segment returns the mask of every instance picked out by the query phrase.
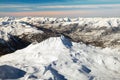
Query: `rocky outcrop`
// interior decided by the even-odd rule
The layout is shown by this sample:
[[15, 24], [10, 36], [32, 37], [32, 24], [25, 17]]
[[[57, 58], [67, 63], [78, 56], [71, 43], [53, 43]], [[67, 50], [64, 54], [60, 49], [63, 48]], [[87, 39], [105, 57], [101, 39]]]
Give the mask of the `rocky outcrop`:
[[10, 35], [9, 40], [8, 41], [2, 40], [0, 42], [4, 42], [2, 43], [0, 43], [0, 55], [5, 55], [3, 54], [11, 53], [19, 49], [22, 49], [26, 47], [31, 43], [27, 41], [19, 38], [20, 37]]

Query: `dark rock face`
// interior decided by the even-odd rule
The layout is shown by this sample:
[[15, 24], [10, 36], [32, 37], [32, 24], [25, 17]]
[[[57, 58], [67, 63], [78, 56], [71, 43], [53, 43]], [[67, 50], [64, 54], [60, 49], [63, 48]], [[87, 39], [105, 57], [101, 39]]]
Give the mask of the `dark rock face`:
[[0, 55], [5, 55], [3, 54], [11, 53], [19, 49], [20, 49], [24, 48], [30, 44], [30, 42], [24, 40], [19, 38], [20, 37], [10, 35], [9, 41], [7, 41], [3, 40], [1, 41], [5, 43], [0, 43]]
[[52, 31], [44, 31], [44, 33], [40, 34], [42, 33], [32, 34], [27, 34], [26, 36], [24, 33], [21, 39], [27, 41], [31, 42], [29, 43], [36, 42], [40, 42], [50, 37], [57, 37], [61, 35], [59, 34], [58, 34]]

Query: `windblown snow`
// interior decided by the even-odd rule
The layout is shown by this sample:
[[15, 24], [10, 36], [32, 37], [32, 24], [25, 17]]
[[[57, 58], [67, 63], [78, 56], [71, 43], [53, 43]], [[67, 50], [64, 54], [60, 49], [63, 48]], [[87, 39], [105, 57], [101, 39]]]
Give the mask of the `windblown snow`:
[[[2, 43], [2, 40], [7, 41], [9, 41], [9, 35], [20, 36], [24, 34], [28, 35], [29, 38], [30, 34], [34, 34], [41, 35], [47, 33], [48, 30], [53, 30], [55, 35], [58, 34], [62, 35], [58, 37], [49, 36], [47, 39], [40, 42], [34, 42], [30, 44], [30, 45], [23, 49], [17, 50], [15, 52], [1, 56], [0, 59], [0, 79], [7, 79], [28, 80], [120, 80], [120, 46], [119, 42], [120, 38], [119, 39], [120, 31], [119, 33], [120, 27], [120, 19], [118, 18], [79, 18], [75, 19], [63, 18], [53, 18], [33, 17], [17, 18], [13, 18], [3, 17], [5, 18], [0, 18], [0, 43]], [[98, 47], [95, 45], [96, 46], [90, 45], [93, 43], [99, 45]], [[90, 42], [91, 44], [85, 44], [85, 42]], [[43, 35], [43, 37], [46, 37], [46, 35]], [[102, 48], [101, 45], [105, 45]], [[37, 37], [35, 39], [40, 37], [35, 36]], [[1, 44], [0, 47], [2, 47]]]

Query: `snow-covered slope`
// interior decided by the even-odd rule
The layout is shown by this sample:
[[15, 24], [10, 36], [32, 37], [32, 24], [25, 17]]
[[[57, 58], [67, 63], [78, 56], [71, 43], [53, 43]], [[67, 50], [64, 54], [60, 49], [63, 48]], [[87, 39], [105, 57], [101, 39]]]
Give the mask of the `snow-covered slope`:
[[[43, 80], [120, 80], [120, 52], [116, 49], [113, 50], [109, 48], [104, 48], [104, 49], [92, 46], [88, 46], [82, 43], [78, 43], [72, 42], [68, 39], [63, 36], [59, 37], [52, 37], [46, 40], [36, 44], [32, 44], [26, 48], [21, 50], [19, 50], [11, 54], [6, 55], [1, 57], [0, 60], [0, 65], [6, 65], [14, 67], [19, 69], [25, 71], [24, 76], [20, 76], [22, 75], [16, 73], [16, 77], [17, 75], [19, 79], [24, 80], [34, 80], [38, 79]], [[6, 77], [7, 79], [11, 76], [5, 74], [9, 74], [4, 71], [3, 70], [1, 74], [5, 75], [4, 76], [4, 80]], [[15, 70], [10, 70], [14, 72], [12, 73], [15, 73]], [[1, 76], [0, 76], [1, 79], [3, 77]]]

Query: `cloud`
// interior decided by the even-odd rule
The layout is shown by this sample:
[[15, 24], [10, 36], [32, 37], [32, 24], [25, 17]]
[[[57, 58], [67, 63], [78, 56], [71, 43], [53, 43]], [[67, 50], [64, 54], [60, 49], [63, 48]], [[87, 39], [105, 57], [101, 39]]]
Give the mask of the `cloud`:
[[119, 13], [120, 15], [120, 4], [97, 4], [91, 5], [93, 4], [89, 5], [91, 4], [87, 5], [44, 5], [34, 4], [28, 5], [30, 4], [26, 5], [20, 4], [18, 5], [10, 5], [4, 6], [6, 5], [0, 5], [0, 16], [66, 16], [64, 15], [69, 16], [76, 16], [74, 15], [79, 16], [120, 16]]
[[30, 8], [21, 8], [18, 10], [28, 11], [32, 11], [34, 9]]
[[24, 5], [16, 5], [12, 4], [14, 5], [0, 5], [0, 8], [22, 8], [27, 6]]
[[44, 5], [46, 6], [38, 5], [24, 5], [20, 4], [22, 5], [1, 5], [0, 8], [0, 12], [2, 8], [3, 9], [5, 10], [6, 9], [16, 9], [23, 10], [21, 9], [26, 10], [24, 9], [29, 10], [33, 10], [34, 8], [34, 11], [48, 9], [46, 10], [50, 9], [48, 10], [53, 9], [59, 9], [57, 10], [62, 9], [71, 9], [69, 8], [76, 9], [98, 9], [103, 8], [101, 9], [105, 8], [104, 9], [108, 8], [106, 9], [113, 8], [120, 8], [120, 4], [101, 4], [87, 5]]
[[17, 12], [20, 11], [18, 12], [27, 11], [33, 11], [32, 7], [29, 5], [27, 5], [23, 4], [25, 5], [21, 4], [17, 4], [19, 5], [14, 4], [2, 5], [4, 4], [0, 5], [0, 12], [11, 12], [9, 11], [13, 12]]
[[65, 11], [45, 11], [31, 12], [0, 12], [0, 16], [35, 16], [50, 17], [120, 17], [119, 12], [120, 14], [119, 9], [110, 9], [108, 10], [77, 10], [71, 11], [73, 10]]
[[55, 8], [85, 8], [83, 9], [88, 8], [120, 8], [120, 4], [98, 4], [96, 5], [63, 5], [49, 6], [39, 6], [36, 8], [50, 8], [48, 9]]

